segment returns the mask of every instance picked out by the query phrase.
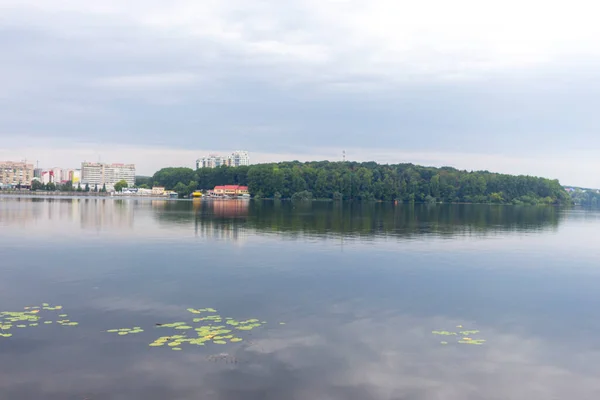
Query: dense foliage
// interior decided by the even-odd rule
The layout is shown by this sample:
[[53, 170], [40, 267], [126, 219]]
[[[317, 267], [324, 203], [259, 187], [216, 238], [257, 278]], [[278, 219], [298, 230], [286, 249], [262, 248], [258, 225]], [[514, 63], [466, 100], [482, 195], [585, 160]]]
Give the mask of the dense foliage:
[[483, 171], [467, 172], [448, 167], [438, 168], [417, 166], [412, 164], [382, 165], [372, 162], [365, 163], [349, 162], [314, 162], [302, 163], [295, 161], [272, 164], [260, 164], [238, 168], [223, 167], [212, 169], [205, 168], [195, 171], [189, 168], [164, 168], [153, 175], [151, 183], [171, 189], [177, 188], [189, 192], [198, 189], [212, 189], [215, 185], [230, 184], [248, 185], [251, 194], [256, 197], [273, 198], [311, 198], [339, 200], [371, 200], [432, 203], [436, 202], [453, 203], [457, 202], [510, 204], [570, 204], [570, 197], [557, 180], [525, 176], [514, 176]]
[[583, 207], [600, 207], [600, 192], [596, 190], [590, 189], [584, 189], [576, 188], [571, 194], [572, 199], [575, 205], [579, 205]]

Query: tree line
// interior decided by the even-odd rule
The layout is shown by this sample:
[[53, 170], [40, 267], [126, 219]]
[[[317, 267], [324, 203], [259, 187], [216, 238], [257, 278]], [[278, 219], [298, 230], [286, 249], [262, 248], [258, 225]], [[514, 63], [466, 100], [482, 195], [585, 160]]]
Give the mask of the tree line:
[[294, 161], [238, 167], [203, 168], [196, 170], [189, 168], [163, 168], [150, 177], [136, 181], [137, 185], [162, 186], [186, 195], [196, 190], [208, 190], [217, 185], [232, 184], [247, 185], [252, 196], [260, 198], [352, 200], [413, 202], [420, 203], [454, 203], [537, 204], [571, 204], [571, 198], [557, 180], [528, 176], [517, 176], [480, 171], [466, 171], [448, 167], [437, 168], [406, 164], [383, 165], [372, 162], [303, 162]]
[[574, 204], [584, 207], [600, 207], [600, 192], [596, 191], [592, 189], [588, 189], [584, 190], [577, 187], [571, 194], [572, 199]]

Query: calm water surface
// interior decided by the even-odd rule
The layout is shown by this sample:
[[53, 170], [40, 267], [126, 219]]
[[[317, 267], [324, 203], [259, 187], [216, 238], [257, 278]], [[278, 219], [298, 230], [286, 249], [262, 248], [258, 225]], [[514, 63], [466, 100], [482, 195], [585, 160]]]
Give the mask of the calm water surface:
[[[458, 205], [448, 206], [337, 205], [329, 203], [210, 202], [92, 199], [21, 199], [0, 197], [0, 311], [22, 311], [24, 306], [58, 303], [79, 326], [68, 327], [51, 324], [10, 330], [12, 337], [0, 337], [0, 399], [91, 400], [239, 399], [308, 400], [442, 399], [447, 400], [492, 399], [600, 399], [600, 213], [549, 208]], [[187, 308], [214, 307], [221, 315], [238, 319], [257, 318], [268, 324], [240, 335], [245, 341], [223, 345], [183, 346], [181, 351], [147, 345], [170, 330], [154, 324], [192, 320]], [[433, 335], [434, 330], [458, 331], [479, 330], [472, 338], [487, 340], [483, 345], [458, 344], [459, 337]], [[106, 333], [107, 328], [144, 327], [144, 333], [122, 336]], [[213, 360], [209, 356], [226, 352], [227, 360]]]

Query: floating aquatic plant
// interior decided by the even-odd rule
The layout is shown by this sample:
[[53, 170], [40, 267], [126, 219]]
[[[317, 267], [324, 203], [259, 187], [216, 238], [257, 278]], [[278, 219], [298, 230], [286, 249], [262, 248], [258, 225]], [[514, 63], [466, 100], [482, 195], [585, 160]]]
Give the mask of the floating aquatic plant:
[[[13, 335], [4, 332], [14, 327], [21, 329], [31, 327], [36, 327], [40, 325], [40, 323], [47, 325], [53, 324], [54, 320], [48, 319], [48, 311], [54, 311], [63, 309], [63, 306], [57, 305], [53, 306], [48, 303], [44, 303], [40, 306], [28, 306], [24, 307], [24, 311], [6, 311], [0, 312], [0, 337], [10, 337]], [[66, 319], [67, 314], [60, 314], [59, 316], [62, 320], [55, 321], [62, 326], [75, 326], [79, 323]]]
[[432, 334], [448, 336], [456, 335], [458, 334], [454, 332], [444, 331], [432, 331]]
[[141, 327], [135, 327], [131, 328], [127, 328], [111, 329], [105, 331], [108, 333], [117, 333], [117, 334], [122, 336], [130, 334], [135, 334], [140, 333], [144, 331]]
[[234, 334], [235, 331], [249, 331], [262, 326], [265, 322], [255, 318], [239, 321], [231, 317], [223, 317], [217, 314], [215, 309], [209, 308], [205, 308], [197, 309], [188, 307], [187, 311], [193, 314], [210, 313], [214, 314], [201, 317], [196, 317], [192, 319], [193, 325], [183, 322], [160, 323], [155, 325], [159, 328], [169, 328], [178, 331], [186, 331], [181, 335], [161, 336], [148, 345], [151, 347], [158, 347], [167, 346], [173, 349], [178, 348], [183, 344], [205, 346], [207, 343], [219, 345], [225, 345], [229, 343], [238, 343], [244, 340]]
[[[432, 334], [446, 336], [459, 336], [460, 333], [460, 339], [456, 342], [460, 344], [466, 344], [481, 345], [486, 341], [482, 339], [475, 339], [470, 337], [477, 334], [481, 331], [477, 330], [464, 330], [459, 332], [441, 331], [432, 331]], [[440, 344], [445, 345], [449, 343], [445, 341], [441, 341]], [[458, 325], [457, 328], [463, 328], [463, 325]]]

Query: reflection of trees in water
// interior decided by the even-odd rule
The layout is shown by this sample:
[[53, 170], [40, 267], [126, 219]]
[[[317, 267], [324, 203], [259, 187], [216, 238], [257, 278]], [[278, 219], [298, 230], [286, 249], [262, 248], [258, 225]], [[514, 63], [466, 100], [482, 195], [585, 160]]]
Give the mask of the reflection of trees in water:
[[385, 203], [358, 203], [255, 201], [250, 202], [224, 201], [200, 201], [196, 202], [168, 202], [156, 216], [160, 221], [167, 223], [193, 221], [196, 227], [196, 232], [219, 230], [248, 229], [266, 232], [283, 232], [291, 234], [318, 234], [358, 236], [383, 235], [393, 235], [406, 236], [426, 234], [445, 235], [479, 235], [492, 234], [510, 231], [527, 231], [532, 232], [556, 228], [563, 217], [559, 209], [552, 207], [531, 207], [460, 204], [454, 205], [396, 205]]

